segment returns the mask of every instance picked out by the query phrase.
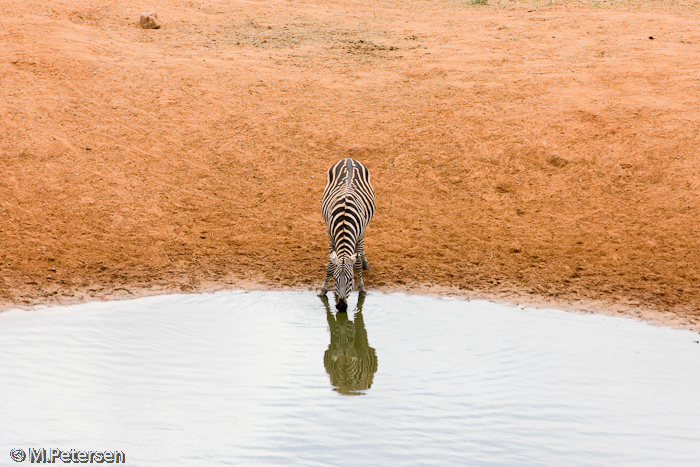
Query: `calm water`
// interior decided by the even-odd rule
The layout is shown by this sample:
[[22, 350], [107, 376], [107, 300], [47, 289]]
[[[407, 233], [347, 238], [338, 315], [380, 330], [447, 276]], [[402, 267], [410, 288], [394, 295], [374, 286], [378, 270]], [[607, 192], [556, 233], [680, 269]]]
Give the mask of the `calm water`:
[[311, 292], [232, 292], [198, 295], [152, 297], [134, 300], [0, 313], [0, 465], [16, 465], [8, 459], [11, 448], [46, 448], [123, 451], [131, 466], [300, 465], [700, 465], [700, 347], [698, 334], [608, 317], [506, 307], [486, 302], [372, 293], [357, 311], [337, 315]]

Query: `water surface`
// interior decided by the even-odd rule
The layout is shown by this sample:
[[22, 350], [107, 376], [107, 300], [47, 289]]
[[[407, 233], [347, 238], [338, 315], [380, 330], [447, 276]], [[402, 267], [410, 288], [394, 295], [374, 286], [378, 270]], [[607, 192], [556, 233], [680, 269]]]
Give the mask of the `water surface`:
[[485, 302], [373, 293], [352, 312], [358, 296], [352, 296], [348, 314], [337, 313], [311, 292], [227, 292], [201, 295], [178, 295], [0, 313], [0, 462], [4, 466], [10, 449], [35, 447], [123, 451], [133, 466], [265, 465], [700, 465], [700, 346], [697, 334], [611, 317], [508, 307]]

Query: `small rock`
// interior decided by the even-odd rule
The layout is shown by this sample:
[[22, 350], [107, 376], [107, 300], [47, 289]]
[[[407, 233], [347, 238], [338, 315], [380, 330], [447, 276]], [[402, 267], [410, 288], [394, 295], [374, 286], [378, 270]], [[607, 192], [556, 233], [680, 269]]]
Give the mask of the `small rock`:
[[565, 166], [569, 164], [570, 161], [563, 157], [557, 154], [552, 154], [547, 158], [547, 162], [551, 165], [560, 168]]
[[157, 29], [161, 27], [161, 25], [156, 12], [144, 12], [146, 13], [141, 13], [140, 18], [140, 24], [143, 29]]

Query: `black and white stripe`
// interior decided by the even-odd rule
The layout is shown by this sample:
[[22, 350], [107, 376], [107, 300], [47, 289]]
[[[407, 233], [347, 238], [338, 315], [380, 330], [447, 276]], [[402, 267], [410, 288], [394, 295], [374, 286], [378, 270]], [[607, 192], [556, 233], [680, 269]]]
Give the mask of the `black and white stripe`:
[[322, 214], [328, 228], [329, 242], [329, 257], [324, 284], [321, 290], [322, 295], [327, 292], [331, 275], [334, 279], [339, 308], [347, 308], [347, 298], [354, 285], [353, 269], [357, 273], [358, 289], [361, 294], [366, 292], [362, 278], [362, 269], [370, 269], [363, 249], [365, 230], [373, 215], [375, 208], [375, 197], [370, 181], [369, 169], [359, 162], [348, 157], [333, 165], [328, 172], [327, 182], [322, 201]]
[[347, 313], [339, 313], [334, 316], [328, 308], [327, 317], [330, 333], [330, 344], [324, 355], [324, 366], [336, 391], [346, 395], [357, 395], [371, 388], [373, 377], [378, 368], [378, 360], [375, 349], [370, 346], [361, 311], [356, 312], [353, 321], [349, 321]]

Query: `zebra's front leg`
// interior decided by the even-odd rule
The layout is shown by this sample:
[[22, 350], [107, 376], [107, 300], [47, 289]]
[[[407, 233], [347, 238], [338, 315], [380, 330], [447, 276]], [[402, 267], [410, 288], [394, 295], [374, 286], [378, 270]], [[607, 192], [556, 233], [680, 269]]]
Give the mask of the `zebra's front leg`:
[[366, 260], [366, 258], [363, 262], [363, 255], [358, 255], [356, 260], [354, 264], [354, 271], [357, 276], [357, 282], [359, 294], [362, 295], [366, 294], [366, 291], [362, 276], [363, 265]]
[[326, 270], [326, 274], [324, 282], [319, 294], [322, 296], [326, 294], [328, 290], [329, 286], [330, 279], [334, 271], [334, 264], [330, 258], [330, 254], [332, 251], [332, 246], [329, 246], [329, 257], [328, 264]]
[[357, 242], [356, 247], [356, 251], [361, 259], [362, 263], [362, 269], [367, 270], [371, 269], [367, 259], [363, 249], [364, 245], [364, 237]]
[[330, 258], [326, 269], [326, 274], [324, 282], [319, 295], [324, 295], [327, 293], [329, 286], [330, 279], [332, 276], [334, 270], [334, 266]]

